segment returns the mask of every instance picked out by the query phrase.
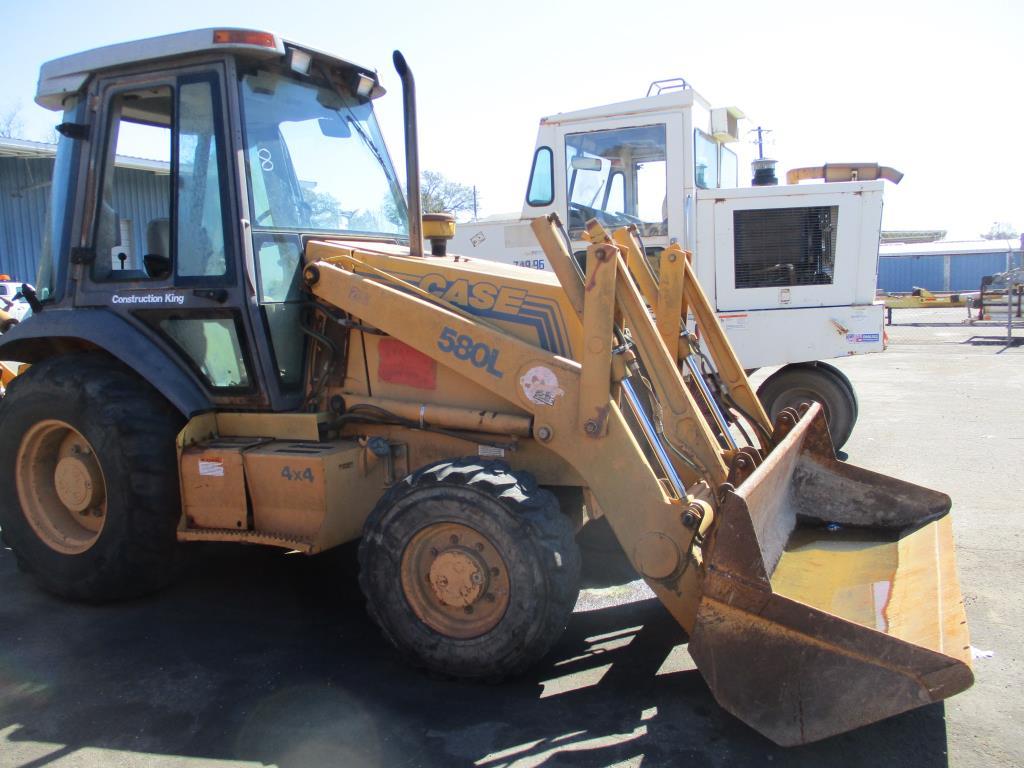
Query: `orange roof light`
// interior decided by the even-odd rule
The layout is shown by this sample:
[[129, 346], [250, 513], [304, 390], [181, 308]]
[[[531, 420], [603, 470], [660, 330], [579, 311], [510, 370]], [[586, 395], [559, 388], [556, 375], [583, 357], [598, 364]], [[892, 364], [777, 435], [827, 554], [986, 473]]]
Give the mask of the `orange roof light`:
[[215, 30], [213, 34], [213, 44], [238, 44], [258, 46], [272, 48], [276, 48], [276, 43], [274, 35], [269, 33], [249, 30], [238, 30], [229, 29], [225, 30]]

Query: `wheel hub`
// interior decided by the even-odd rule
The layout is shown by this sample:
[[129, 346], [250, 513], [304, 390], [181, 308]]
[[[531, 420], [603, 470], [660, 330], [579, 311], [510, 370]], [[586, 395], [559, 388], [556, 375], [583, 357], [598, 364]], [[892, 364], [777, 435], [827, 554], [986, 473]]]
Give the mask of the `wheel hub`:
[[465, 550], [445, 551], [435, 559], [430, 567], [429, 576], [435, 594], [440, 602], [449, 607], [463, 607], [473, 605], [485, 592], [487, 579], [486, 566], [481, 559]]
[[58, 497], [68, 510], [78, 513], [86, 513], [98, 504], [102, 491], [102, 481], [99, 470], [94, 458], [90, 455], [77, 454], [61, 458], [57, 464], [54, 475], [54, 484]]
[[445, 522], [428, 525], [413, 536], [403, 552], [401, 568], [401, 585], [407, 603], [420, 620], [439, 633], [452, 638], [467, 639], [485, 634], [498, 624], [508, 608], [510, 596], [510, 582], [506, 563], [501, 554], [489, 539], [474, 528], [462, 524]]

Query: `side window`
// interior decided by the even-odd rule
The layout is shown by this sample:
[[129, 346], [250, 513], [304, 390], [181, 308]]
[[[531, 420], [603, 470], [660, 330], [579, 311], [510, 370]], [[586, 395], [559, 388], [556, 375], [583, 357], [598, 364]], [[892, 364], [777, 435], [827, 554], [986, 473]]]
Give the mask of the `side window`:
[[705, 189], [719, 188], [718, 143], [698, 129], [694, 131], [695, 139], [694, 145], [695, 159], [695, 183], [697, 187]]
[[180, 81], [178, 97], [177, 178], [177, 249], [176, 272], [179, 277], [192, 278], [219, 277], [228, 274], [228, 265], [225, 252], [224, 224], [222, 214], [221, 160], [216, 138], [217, 112], [212, 80], [195, 78]]
[[306, 346], [301, 328], [301, 317], [304, 307], [300, 285], [301, 257], [301, 244], [298, 236], [266, 233], [259, 233], [254, 237], [259, 271], [260, 301], [270, 337], [279, 379], [283, 389], [296, 389], [302, 385]]
[[192, 363], [212, 387], [228, 389], [248, 388], [250, 384], [245, 358], [240, 340], [241, 335], [237, 320], [233, 315], [226, 313], [222, 316], [197, 317], [172, 315], [160, 318], [157, 323], [159, 328], [181, 351]]
[[722, 145], [721, 150], [720, 183], [721, 188], [735, 188], [739, 186], [738, 165], [738, 161], [736, 153]]
[[553, 185], [553, 157], [552, 150], [546, 146], [541, 146], [536, 152], [533, 166], [528, 187], [527, 203], [532, 206], [545, 206], [551, 204], [554, 196]]
[[110, 109], [109, 138], [100, 178], [99, 205], [94, 228], [93, 245], [95, 252], [91, 273], [93, 280], [151, 280], [167, 278], [170, 255], [172, 91], [167, 85], [119, 93], [113, 98]]

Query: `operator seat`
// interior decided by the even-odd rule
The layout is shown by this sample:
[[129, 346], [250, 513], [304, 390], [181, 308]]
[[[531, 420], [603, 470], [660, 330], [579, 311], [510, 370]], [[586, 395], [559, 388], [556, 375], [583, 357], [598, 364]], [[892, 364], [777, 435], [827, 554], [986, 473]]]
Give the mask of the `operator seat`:
[[146, 271], [151, 278], [163, 278], [169, 276], [171, 267], [170, 248], [170, 218], [158, 218], [152, 220], [147, 224], [146, 237], [146, 252], [143, 259]]

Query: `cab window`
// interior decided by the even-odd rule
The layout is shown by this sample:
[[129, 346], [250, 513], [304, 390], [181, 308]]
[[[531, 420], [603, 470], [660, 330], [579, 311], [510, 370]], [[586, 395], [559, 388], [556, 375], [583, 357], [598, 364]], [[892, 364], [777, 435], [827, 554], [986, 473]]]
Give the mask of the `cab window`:
[[700, 188], [707, 189], [714, 189], [719, 187], [719, 144], [712, 138], [698, 129], [694, 131], [695, 185]]
[[223, 212], [226, 185], [222, 184], [225, 160], [223, 149], [218, 146], [219, 98], [213, 74], [180, 77], [175, 85], [158, 85], [119, 91], [111, 97], [108, 110], [108, 135], [100, 184], [99, 205], [95, 219], [91, 276], [94, 281], [171, 281], [187, 285], [223, 281], [231, 272], [225, 246], [226, 234]]

